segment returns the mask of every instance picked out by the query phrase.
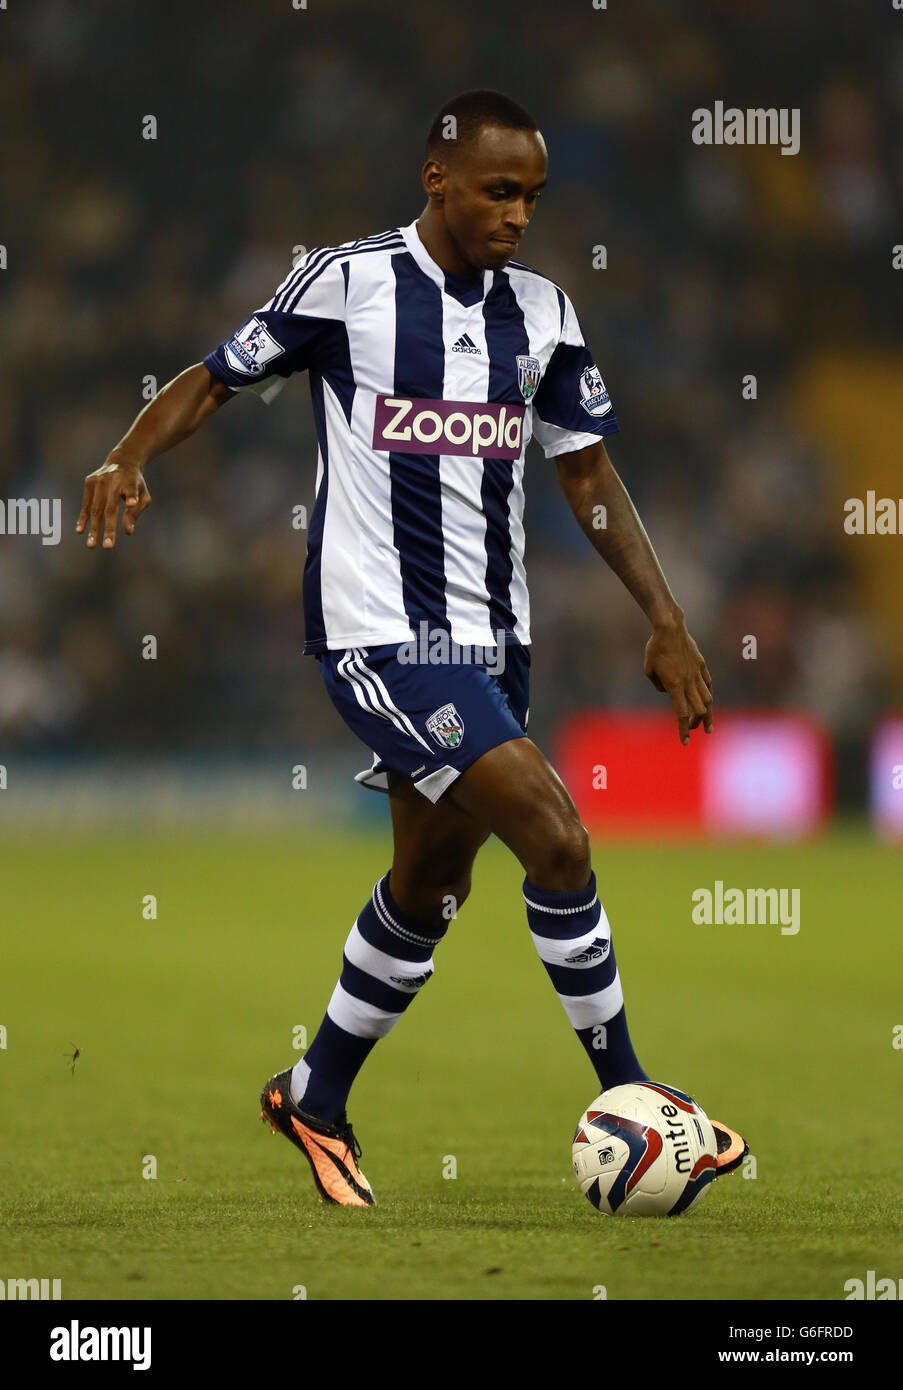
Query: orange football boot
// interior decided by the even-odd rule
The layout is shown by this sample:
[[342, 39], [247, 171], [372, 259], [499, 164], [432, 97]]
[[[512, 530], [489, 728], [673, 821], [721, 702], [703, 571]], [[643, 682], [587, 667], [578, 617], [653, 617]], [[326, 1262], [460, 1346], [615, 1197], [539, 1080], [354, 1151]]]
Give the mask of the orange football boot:
[[720, 1122], [709, 1119], [715, 1133], [717, 1143], [716, 1170], [717, 1177], [732, 1171], [738, 1167], [749, 1150], [749, 1146], [740, 1134]]
[[290, 1088], [291, 1068], [270, 1078], [261, 1092], [261, 1121], [269, 1123], [273, 1133], [281, 1133], [304, 1153], [310, 1164], [320, 1200], [337, 1204], [356, 1206], [374, 1206], [375, 1199], [369, 1183], [356, 1162], [362, 1151], [344, 1111], [335, 1124], [327, 1124], [301, 1111], [291, 1099]]

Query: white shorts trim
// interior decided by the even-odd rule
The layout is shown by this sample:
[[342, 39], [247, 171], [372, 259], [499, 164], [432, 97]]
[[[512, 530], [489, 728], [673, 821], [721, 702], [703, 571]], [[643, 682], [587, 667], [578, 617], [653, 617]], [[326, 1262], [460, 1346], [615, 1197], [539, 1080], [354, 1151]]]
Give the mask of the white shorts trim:
[[[448, 765], [444, 766], [413, 782], [415, 787], [434, 805], [460, 774], [461, 770]], [[374, 752], [372, 766], [355, 774], [354, 779], [358, 784], [367, 788], [385, 793], [389, 793], [388, 776], [385, 770], [376, 771], [377, 767], [382, 760], [378, 754]]]

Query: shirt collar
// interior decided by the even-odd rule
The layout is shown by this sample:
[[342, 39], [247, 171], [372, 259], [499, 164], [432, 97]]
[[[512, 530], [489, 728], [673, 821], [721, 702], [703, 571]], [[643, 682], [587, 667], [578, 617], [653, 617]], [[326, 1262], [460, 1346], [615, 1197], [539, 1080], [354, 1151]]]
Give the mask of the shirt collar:
[[[408, 250], [421, 270], [442, 289], [446, 289], [446, 273], [430, 256], [420, 238], [416, 221], [399, 229]], [[483, 274], [483, 284], [482, 299], [487, 296], [492, 286], [495, 272], [487, 268]]]

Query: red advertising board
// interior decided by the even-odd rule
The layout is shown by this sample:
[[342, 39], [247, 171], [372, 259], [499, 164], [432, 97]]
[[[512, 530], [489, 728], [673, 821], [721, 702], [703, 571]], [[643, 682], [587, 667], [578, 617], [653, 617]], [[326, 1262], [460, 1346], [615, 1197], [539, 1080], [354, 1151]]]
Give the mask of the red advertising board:
[[694, 730], [686, 747], [680, 744], [675, 718], [671, 713], [589, 710], [571, 716], [557, 728], [552, 757], [589, 831], [611, 833], [739, 835], [792, 838], [816, 831], [832, 809], [831, 746], [821, 725], [808, 716], [795, 714], [720, 712], [712, 735]]

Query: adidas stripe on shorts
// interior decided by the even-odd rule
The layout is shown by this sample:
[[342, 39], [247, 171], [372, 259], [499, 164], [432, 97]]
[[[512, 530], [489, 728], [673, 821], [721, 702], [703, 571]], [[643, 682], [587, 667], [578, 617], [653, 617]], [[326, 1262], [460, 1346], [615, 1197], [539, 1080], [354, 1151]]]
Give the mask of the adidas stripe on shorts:
[[530, 649], [518, 643], [491, 649], [460, 647], [455, 653], [461, 660], [439, 665], [399, 660], [400, 646], [396, 644], [333, 650], [316, 655], [330, 698], [346, 724], [373, 752], [372, 766], [357, 774], [355, 781], [377, 790], [388, 791], [387, 770], [391, 768], [409, 777], [426, 798], [434, 804], [461, 773], [487, 751], [501, 743], [525, 736], [529, 710]]

